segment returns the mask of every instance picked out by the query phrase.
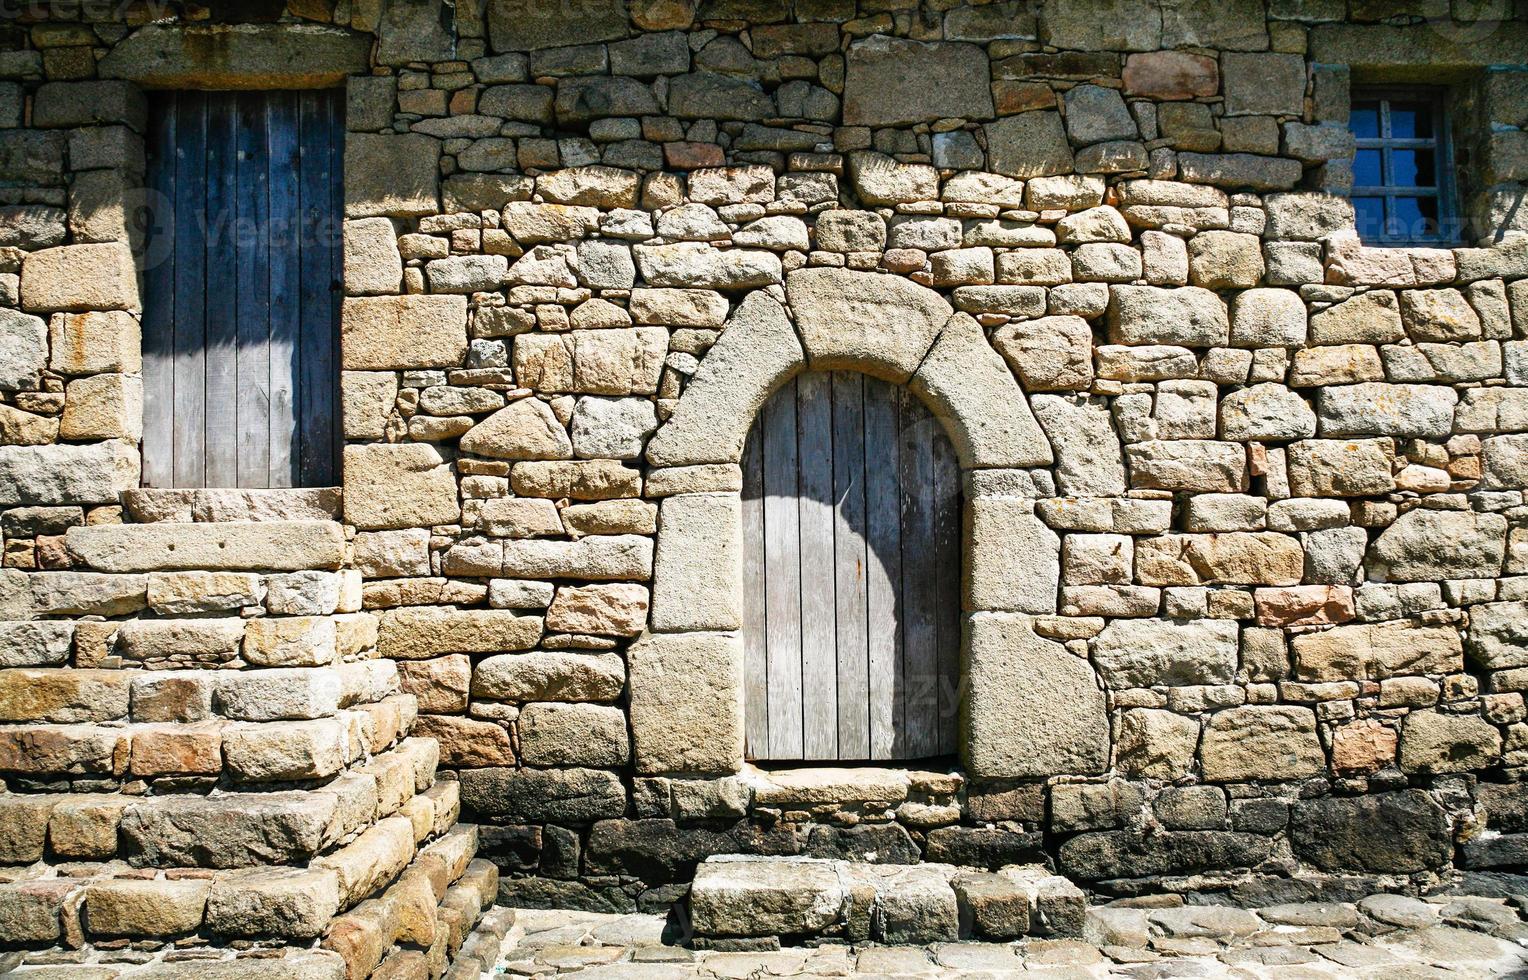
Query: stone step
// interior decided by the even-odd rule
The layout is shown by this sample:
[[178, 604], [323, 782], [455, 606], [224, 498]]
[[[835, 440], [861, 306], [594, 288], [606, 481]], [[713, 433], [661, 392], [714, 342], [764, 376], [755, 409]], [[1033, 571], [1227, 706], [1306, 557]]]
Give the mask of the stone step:
[[707, 940], [801, 939], [831, 937], [852, 941], [920, 944], [978, 937], [1002, 941], [1028, 935], [1075, 937], [1082, 935], [1087, 909], [1086, 895], [1070, 881], [1036, 865], [1014, 865], [992, 872], [939, 864], [891, 865], [837, 860], [743, 855], [716, 855], [699, 864], [690, 893], [690, 909], [695, 935]]

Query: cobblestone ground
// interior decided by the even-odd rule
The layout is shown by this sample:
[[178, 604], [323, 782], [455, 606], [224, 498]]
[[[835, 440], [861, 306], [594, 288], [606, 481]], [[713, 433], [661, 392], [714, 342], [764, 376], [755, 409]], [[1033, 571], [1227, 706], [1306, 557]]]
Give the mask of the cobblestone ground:
[[1090, 934], [1103, 942], [1032, 939], [1010, 944], [968, 942], [898, 947], [833, 945], [764, 952], [694, 951], [675, 944], [681, 930], [661, 917], [520, 909], [493, 977], [576, 976], [585, 980], [682, 980], [714, 977], [729, 980], [801, 976], [902, 976], [997, 977], [1017, 974], [1085, 978], [1247, 977], [1292, 980], [1308, 977], [1382, 977], [1386, 980], [1421, 978], [1528, 977], [1528, 931], [1517, 910], [1501, 900], [1473, 898], [1410, 899], [1379, 895], [1354, 905], [1333, 903], [1285, 905], [1253, 911], [1217, 906], [1189, 906], [1152, 909], [1096, 908], [1090, 915]]

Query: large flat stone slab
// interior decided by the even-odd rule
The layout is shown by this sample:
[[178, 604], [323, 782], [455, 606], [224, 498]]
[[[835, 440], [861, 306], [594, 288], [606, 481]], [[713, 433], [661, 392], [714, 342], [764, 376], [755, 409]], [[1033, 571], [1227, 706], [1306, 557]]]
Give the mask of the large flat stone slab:
[[96, 570], [114, 572], [139, 572], [193, 569], [211, 571], [238, 570], [284, 571], [338, 569], [343, 562], [344, 534], [340, 524], [326, 521], [268, 521], [192, 524], [166, 523], [80, 526], [68, 529], [65, 546], [78, 562]]
[[151, 23], [116, 44], [97, 67], [101, 77], [126, 79], [153, 88], [244, 89], [297, 89], [330, 87], [342, 83], [347, 75], [367, 73], [372, 36], [314, 24], [226, 24], [183, 26]]

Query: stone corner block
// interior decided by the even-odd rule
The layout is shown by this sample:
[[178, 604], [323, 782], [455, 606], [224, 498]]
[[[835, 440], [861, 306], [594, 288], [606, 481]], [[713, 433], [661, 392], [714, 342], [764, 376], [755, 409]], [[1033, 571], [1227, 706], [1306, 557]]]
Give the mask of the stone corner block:
[[636, 752], [636, 768], [643, 773], [727, 774], [739, 770], [743, 760], [743, 643], [737, 633], [644, 634], [628, 651], [630, 717]]

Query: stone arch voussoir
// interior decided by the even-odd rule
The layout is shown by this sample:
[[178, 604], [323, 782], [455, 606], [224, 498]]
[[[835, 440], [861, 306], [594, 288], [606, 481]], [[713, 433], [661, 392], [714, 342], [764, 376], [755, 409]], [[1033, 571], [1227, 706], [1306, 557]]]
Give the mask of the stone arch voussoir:
[[854, 370], [910, 387], [948, 427], [963, 468], [1021, 468], [1051, 465], [1054, 456], [1018, 382], [972, 316], [957, 313], [941, 295], [902, 277], [834, 268], [808, 268], [788, 274], [785, 288], [791, 316], [763, 290], [750, 293], [734, 312], [717, 343], [709, 350], [669, 419], [650, 443], [647, 460], [655, 467], [739, 462], [749, 425], [765, 400], [783, 382], [801, 370]]

